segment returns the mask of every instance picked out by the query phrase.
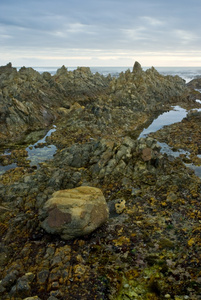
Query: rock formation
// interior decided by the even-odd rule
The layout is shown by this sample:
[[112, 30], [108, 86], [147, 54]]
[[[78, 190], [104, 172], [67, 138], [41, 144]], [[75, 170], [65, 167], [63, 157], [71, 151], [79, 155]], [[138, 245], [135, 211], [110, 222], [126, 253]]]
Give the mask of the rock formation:
[[[23, 68], [18, 71], [10, 64], [0, 69], [0, 143], [7, 151], [1, 148], [0, 161], [3, 165], [16, 164], [14, 168], [0, 175], [0, 299], [5, 300], [9, 299], [68, 300], [81, 299], [85, 300], [98, 299], [200, 299], [200, 201], [201, 189], [200, 180], [190, 168], [183, 163], [188, 159], [181, 155], [177, 158], [162, 152], [157, 140], [167, 143], [176, 149], [181, 148], [190, 152], [188, 162], [200, 163], [197, 155], [201, 154], [200, 127], [200, 112], [190, 110], [201, 107], [195, 100], [199, 91], [188, 88], [182, 78], [162, 75], [152, 68], [144, 72], [137, 61], [133, 69], [120, 74], [118, 78], [104, 77], [99, 74], [92, 74], [89, 68], [79, 68], [72, 72], [63, 66], [53, 77], [47, 72], [40, 74], [30, 68]], [[51, 129], [54, 122], [56, 129], [43, 143], [56, 145], [57, 150], [52, 159], [41, 163], [38, 167], [28, 164], [26, 146], [36, 136], [41, 138], [41, 131], [35, 133], [34, 129]], [[183, 121], [166, 127], [147, 138], [138, 138], [139, 134], [158, 114], [171, 109], [171, 105], [180, 105], [190, 112]], [[22, 138], [22, 145], [18, 144]]]

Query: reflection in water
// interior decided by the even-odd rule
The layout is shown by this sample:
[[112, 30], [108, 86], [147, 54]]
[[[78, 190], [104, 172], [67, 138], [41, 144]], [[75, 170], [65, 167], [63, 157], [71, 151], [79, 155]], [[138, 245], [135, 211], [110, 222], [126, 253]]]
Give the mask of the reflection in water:
[[[55, 130], [56, 132], [56, 127], [57, 126], [53, 125], [53, 128], [47, 132], [47, 133], [43, 138], [39, 140], [35, 143], [33, 145], [29, 145], [26, 149], [26, 150], [28, 153], [27, 161], [28, 159], [30, 162], [30, 166], [38, 166], [38, 164], [44, 161], [51, 159], [55, 153], [57, 149], [56, 146], [52, 145], [45, 146], [41, 145], [46, 143], [45, 141], [47, 137], [51, 135]], [[5, 172], [9, 170], [17, 167], [17, 163], [13, 163], [6, 166], [1, 166], [0, 164], [0, 175], [4, 174]], [[8, 150], [6, 150], [3, 155], [9, 155], [12, 153]], [[40, 145], [40, 149], [39, 147]]]
[[55, 153], [57, 149], [56, 146], [53, 145], [43, 146], [39, 144], [45, 144], [45, 142], [46, 138], [56, 131], [56, 127], [57, 126], [53, 125], [54, 128], [48, 131], [48, 133], [41, 139], [34, 144], [33, 145], [29, 145], [26, 149], [28, 153], [28, 157], [27, 159], [31, 161], [30, 164], [31, 166], [36, 165], [38, 166], [38, 164], [44, 161], [52, 158]]
[[[143, 130], [139, 137], [139, 138], [144, 137], [146, 137], [149, 133], [158, 131], [160, 129], [164, 126], [166, 125], [170, 125], [177, 122], [181, 122], [183, 118], [185, 118], [187, 114], [186, 110], [178, 106], [173, 106], [174, 110], [164, 113], [154, 120], [151, 125], [147, 128]], [[185, 154], [187, 158], [188, 156], [189, 158], [190, 153], [181, 149], [177, 151], [172, 151], [172, 150], [166, 143], [162, 143], [158, 142], [158, 143], [161, 147], [161, 151], [159, 151], [163, 154], [165, 153], [174, 157], [178, 157], [182, 154]], [[193, 164], [184, 164], [189, 168], [193, 169], [196, 175], [201, 178], [201, 168], [200, 166], [196, 166]], [[200, 100], [196, 100], [196, 101], [201, 103], [201, 101]], [[201, 111], [201, 109], [197, 109], [197, 111]], [[200, 154], [197, 156], [201, 158]]]
[[6, 166], [1, 166], [0, 164], [0, 175], [4, 174], [5, 172], [9, 170], [17, 167], [17, 164], [14, 163]]
[[[161, 150], [160, 151], [162, 154], [167, 153], [165, 154], [170, 155], [176, 158], [177, 157], [178, 157], [182, 154], [183, 154], [188, 158], [189, 158], [190, 152], [186, 151], [182, 150], [184, 149], [179, 149], [178, 151], [174, 151], [165, 143], [156, 142], [161, 146]], [[199, 177], [201, 178], [201, 167], [199, 166], [195, 166], [194, 164], [190, 163], [185, 163], [186, 166], [194, 170], [195, 174]], [[201, 155], [196, 155], [200, 158], [201, 158]]]
[[155, 132], [162, 128], [162, 127], [166, 125], [170, 125], [174, 123], [181, 122], [184, 117], [186, 117], [187, 113], [188, 112], [184, 109], [178, 106], [174, 106], [173, 109], [173, 110], [166, 112], [162, 114], [156, 119], [155, 119], [149, 127], [143, 130], [139, 137], [139, 138], [144, 137], [150, 133], [153, 132]]
[[27, 152], [28, 152], [28, 156], [27, 160], [30, 160], [30, 166], [34, 166], [34, 165], [38, 166], [38, 164], [44, 161], [51, 159], [55, 153], [57, 149], [57, 147], [53, 145], [49, 145], [41, 148], [35, 148], [35, 147], [31, 149], [30, 148], [26, 148]]
[[179, 155], [183, 154], [187, 156], [191, 155], [189, 154], [191, 153], [182, 149], [177, 150], [179, 151], [174, 151], [165, 143], [156, 142], [161, 146], [161, 150], [160, 151], [163, 155], [165, 152], [168, 156], [169, 155], [176, 157], [179, 157]]

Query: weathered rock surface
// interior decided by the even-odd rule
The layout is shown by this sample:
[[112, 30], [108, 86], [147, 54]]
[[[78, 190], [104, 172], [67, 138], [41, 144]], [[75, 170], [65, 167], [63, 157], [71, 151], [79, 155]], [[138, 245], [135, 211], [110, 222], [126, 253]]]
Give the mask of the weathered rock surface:
[[[46, 127], [50, 125], [57, 117], [55, 109], [61, 102], [65, 100], [65, 93], [56, 85], [52, 79], [46, 80], [36, 71], [30, 68], [21, 68], [18, 73], [15, 67], [13, 69], [11, 64], [10, 64], [2, 70], [0, 70], [0, 144], [4, 143], [10, 139], [14, 141], [17, 139], [21, 139], [23, 133], [27, 131]], [[56, 103], [55, 98], [58, 102]]]
[[92, 101], [97, 98], [97, 95], [102, 95], [107, 88], [111, 77], [105, 77], [99, 73], [93, 74], [90, 69], [91, 68], [85, 67], [79, 67], [73, 71], [68, 71], [66, 67], [62, 66], [53, 77], [54, 81], [65, 90], [66, 94], [68, 95], [72, 102], [77, 101], [85, 103]]
[[46, 202], [42, 210], [44, 215], [47, 215], [41, 226], [49, 233], [55, 234], [59, 234], [62, 238], [66, 240], [71, 239], [85, 235], [91, 233], [105, 222], [107, 221], [108, 217], [108, 208], [104, 197], [100, 189], [95, 188], [86, 186], [82, 186], [75, 189], [65, 190], [58, 191], [53, 194], [53, 197]]
[[187, 86], [194, 89], [201, 89], [201, 78], [199, 77], [197, 78], [196, 78], [187, 83]]
[[97, 73], [93, 74], [89, 68], [81, 67], [73, 71], [69, 71], [63, 66], [53, 77], [47, 72], [41, 74], [31, 68], [23, 67], [18, 71], [10, 64], [0, 69], [0, 144], [10, 140], [18, 140], [22, 138], [22, 134], [28, 131], [41, 129], [51, 125], [55, 120], [68, 118], [67, 127], [68, 133], [80, 132], [81, 138], [91, 135], [98, 136], [104, 131], [109, 135], [122, 134], [122, 130], [127, 131], [139, 128], [152, 117], [151, 113], [157, 112], [168, 109], [170, 104], [177, 102], [188, 102], [189, 90], [182, 79], [177, 76], [162, 76], [153, 67], [145, 72], [137, 61], [132, 72], [128, 71], [121, 73], [118, 78], [105, 77]]
[[[18, 124], [24, 120], [23, 126], [12, 130], [20, 136], [27, 125], [30, 112], [27, 103], [35, 103], [34, 116], [39, 108], [40, 89], [47, 88], [48, 100], [41, 102], [56, 119], [56, 130], [46, 141], [57, 146], [57, 151], [52, 160], [42, 163], [39, 168], [30, 167], [28, 162], [23, 165], [27, 152], [24, 146], [15, 147], [0, 156], [1, 164], [20, 163], [17, 167], [0, 176], [0, 299], [5, 300], [10, 299], [73, 300], [110, 299], [114, 300], [139, 299], [200, 299], [200, 271], [200, 228], [201, 217], [200, 213], [201, 191], [200, 179], [183, 162], [181, 158], [175, 158], [161, 153], [157, 140], [149, 137], [137, 139], [142, 128], [161, 112], [166, 111], [174, 104], [184, 106], [187, 110], [201, 106], [195, 100], [195, 93], [189, 97], [189, 90], [181, 78], [161, 75], [153, 68], [144, 72], [139, 63], [135, 63], [133, 70], [123, 73], [117, 78], [104, 78], [98, 74], [93, 75], [87, 67], [70, 72], [63, 66], [54, 77], [47, 73], [39, 74], [31, 69], [23, 69], [18, 72], [10, 65], [0, 68], [0, 84], [5, 84], [2, 106], [7, 118], [1, 114], [2, 119], [1, 128], [7, 128], [8, 138], [13, 135], [9, 121]], [[187, 149], [194, 155], [200, 154], [200, 113], [192, 111], [182, 122], [168, 126], [153, 137], [162, 139], [175, 147]], [[107, 222], [102, 223], [100, 208], [96, 201], [85, 201], [85, 209], [79, 206], [82, 200], [76, 198], [77, 207], [63, 205], [64, 198], [59, 196], [68, 189], [68, 195], [80, 194], [80, 189], [89, 190], [98, 190], [98, 197], [103, 200]], [[73, 230], [78, 234], [88, 228], [91, 217], [99, 227], [88, 234], [65, 240]], [[10, 93], [16, 81], [17, 93], [9, 106]], [[37, 89], [32, 98], [26, 86]], [[35, 133], [30, 133], [27, 137], [28, 142], [34, 140]], [[44, 126], [40, 117], [35, 126]], [[58, 92], [58, 101], [55, 101], [55, 88]], [[98, 212], [92, 210], [93, 205], [98, 206]], [[23, 90], [18, 93], [21, 81]], [[108, 214], [106, 201], [110, 211], [109, 219]], [[78, 233], [77, 223], [81, 227]], [[48, 94], [51, 90], [53, 98]], [[69, 226], [73, 227], [69, 234]]]
[[93, 76], [89, 68], [80, 68], [73, 72], [68, 72], [64, 67], [59, 70], [55, 76], [51, 76], [48, 72], [41, 74], [31, 68], [21, 68], [18, 72], [10, 62], [7, 66], [1, 67], [0, 72], [0, 144], [4, 144], [10, 140], [14, 141], [22, 138], [22, 134], [28, 131], [41, 129], [51, 125], [54, 121], [60, 117], [60, 112], [58, 108], [69, 109], [71, 104], [79, 99], [87, 98], [92, 94], [96, 94], [97, 90], [103, 93], [103, 87], [107, 87], [109, 80], [98, 74]]

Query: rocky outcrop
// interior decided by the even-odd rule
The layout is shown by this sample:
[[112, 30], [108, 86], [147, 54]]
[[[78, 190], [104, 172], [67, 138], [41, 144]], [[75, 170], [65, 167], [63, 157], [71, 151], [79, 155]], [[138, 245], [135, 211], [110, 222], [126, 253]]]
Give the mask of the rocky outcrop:
[[92, 232], [105, 222], [107, 221], [108, 217], [108, 208], [104, 197], [100, 189], [84, 186], [74, 189], [66, 190], [62, 190], [54, 193], [52, 198], [47, 201], [44, 206], [42, 210], [42, 214], [47, 215], [41, 226], [49, 233], [54, 234], [59, 234], [63, 239], [67, 240], [89, 234]]
[[[56, 136], [52, 135], [48, 142], [54, 144], [59, 142], [58, 147], [66, 147], [77, 142], [84, 142], [101, 137], [109, 138], [114, 141], [128, 135], [136, 138], [141, 130], [153, 120], [153, 116], [169, 110], [171, 105], [175, 104], [188, 105], [192, 102], [189, 97], [189, 91], [185, 84], [185, 81], [177, 76], [162, 76], [153, 68], [143, 71], [139, 63], [136, 62], [132, 73], [130, 70], [120, 74], [118, 78], [112, 78], [109, 82], [109, 87], [105, 84], [102, 95], [98, 91], [98, 83], [101, 76], [97, 77], [97, 90], [90, 88], [93, 93], [90, 97], [89, 92], [83, 93], [81, 88], [87, 87], [85, 80], [80, 79], [80, 88], [76, 86], [74, 93], [77, 93], [77, 100], [80, 107], [72, 105], [70, 109], [60, 109], [59, 111], [64, 121], [57, 128]], [[70, 73], [64, 68], [58, 71], [58, 80], [67, 93], [72, 94], [68, 89], [74, 85], [71, 85], [79, 74], [83, 74], [80, 69]], [[91, 76], [88, 70], [84, 70], [84, 79], [87, 75], [90, 81], [95, 86], [95, 79], [97, 75]], [[70, 84], [68, 76], [74, 78]], [[82, 101], [78, 99], [81, 94]]]
[[201, 89], [201, 77], [198, 77], [194, 79], [187, 83], [187, 86], [193, 89]]
[[176, 102], [188, 101], [189, 91], [185, 84], [185, 81], [178, 76], [164, 76], [158, 73], [155, 68], [151, 68], [145, 71], [143, 71], [140, 64], [136, 62], [133, 68], [133, 73], [129, 70], [124, 73], [121, 73], [117, 79], [113, 79], [110, 85], [110, 87], [113, 92], [111, 95], [111, 100], [113, 105], [126, 106], [135, 111], [155, 111], [165, 105]]
[[[137, 139], [141, 128], [161, 111], [168, 110], [171, 104], [180, 104], [192, 109], [196, 105], [188, 96], [189, 90], [185, 88], [184, 81], [178, 77], [162, 76], [153, 68], [144, 72], [137, 61], [132, 72], [128, 71], [115, 78], [104, 79], [98, 74], [94, 75], [86, 68], [80, 68], [74, 72], [70, 72], [63, 66], [54, 77], [47, 73], [39, 74], [31, 69], [22, 68], [18, 73], [10, 64], [0, 69], [2, 100], [1, 105], [2, 128], [7, 128], [8, 137], [15, 132], [21, 134], [29, 124], [30, 115], [29, 102], [34, 104], [33, 119], [41, 104], [56, 119], [56, 129], [46, 141], [57, 146], [57, 151], [52, 160], [42, 163], [39, 168], [31, 167], [26, 159], [28, 154], [24, 146], [6, 151], [0, 158], [1, 163], [6, 165], [10, 162], [17, 163], [17, 167], [4, 173], [0, 178], [0, 296], [2, 300], [13, 299], [82, 299], [86, 300], [97, 299], [166, 299], [171, 298], [188, 299], [200, 299], [200, 199], [201, 191], [200, 180], [193, 171], [184, 165], [181, 157], [175, 158], [160, 152], [160, 147], [155, 139], [149, 137]], [[166, 127], [161, 138], [175, 147], [182, 145], [196, 154], [200, 154], [200, 113], [193, 111], [181, 123]], [[35, 123], [38, 127], [45, 120], [39, 116]], [[32, 132], [25, 141], [32, 141]], [[15, 124], [23, 124], [17, 129], [13, 129]], [[11, 100], [9, 90], [14, 93]], [[46, 88], [46, 96], [41, 96]], [[55, 104], [55, 91], [58, 99]]]
[[56, 75], [52, 77], [55, 81], [55, 82], [62, 86], [71, 100], [71, 102], [78, 101], [85, 104], [96, 99], [98, 95], [102, 95], [108, 87], [110, 80], [110, 76], [106, 77], [98, 73], [94, 74], [91, 72], [90, 68], [86, 67], [79, 67], [73, 71], [68, 71], [66, 67], [62, 66], [59, 70], [58, 68]]
[[23, 134], [28, 131], [36, 130], [50, 126], [53, 122], [64, 114], [64, 110], [68, 110], [74, 102], [89, 96], [94, 96], [97, 92], [102, 93], [104, 88], [108, 86], [108, 80], [98, 74], [93, 75], [88, 68], [79, 68], [73, 72], [68, 72], [64, 67], [58, 70], [57, 74], [53, 77], [47, 72], [41, 74], [31, 68], [22, 68], [18, 71], [9, 64], [8, 65], [0, 68], [0, 98], [1, 102], [0, 107], [0, 143], [11, 140], [13, 141], [22, 139]]
[[[80, 67], [73, 71], [69, 71], [64, 66], [57, 71], [56, 75], [52, 76], [47, 72], [41, 74], [31, 68], [22, 68], [18, 71], [9, 64], [5, 67], [1, 67], [0, 72], [0, 143], [11, 140], [20, 140], [25, 132], [39, 129], [47, 127], [58, 119], [67, 118], [69, 123], [68, 128], [69, 135], [72, 131], [81, 132], [85, 136], [91, 133], [96, 136], [103, 132], [107, 134], [112, 135], [119, 131], [118, 135], [122, 135], [122, 131], [129, 131], [138, 128], [148, 121], [153, 113], [157, 113], [161, 110], [168, 109], [171, 104], [188, 101], [189, 93], [184, 81], [177, 76], [162, 76], [153, 68], [144, 72], [137, 61], [133, 68], [133, 72], [128, 71], [120, 74], [118, 78], [104, 77], [98, 73], [94, 74], [87, 67]], [[76, 109], [75, 104], [80, 106], [81, 109]], [[120, 125], [124, 122], [124, 126]]]
[[201, 100], [201, 77], [198, 77], [194, 79], [187, 83], [188, 88], [192, 89], [191, 90], [191, 95], [193, 95], [194, 99], [196, 99]]
[[10, 65], [2, 71], [0, 70], [0, 125], [0, 144], [10, 141], [21, 140], [25, 132], [47, 127], [58, 117], [55, 108], [61, 105], [66, 99], [64, 91], [56, 85], [51, 78], [46, 79], [36, 71], [31, 68], [22, 68], [18, 71]]

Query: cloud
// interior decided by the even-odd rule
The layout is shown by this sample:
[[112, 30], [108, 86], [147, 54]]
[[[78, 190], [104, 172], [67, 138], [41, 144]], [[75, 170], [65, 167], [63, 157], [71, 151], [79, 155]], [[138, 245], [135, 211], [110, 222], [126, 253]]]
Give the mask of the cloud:
[[158, 53], [158, 61], [163, 57], [165, 63], [166, 53], [180, 53], [185, 50], [186, 55], [191, 55], [192, 51], [200, 51], [201, 45], [198, 21], [201, 4], [198, 0], [189, 1], [185, 0], [170, 1], [152, 0], [101, 0], [84, 0], [56, 0], [32, 0], [28, 1], [22, 0], [1, 0], [0, 5], [0, 64], [4, 63], [6, 59], [13, 60], [16, 65], [24, 61], [43, 63], [41, 61], [58, 63], [63, 59], [69, 62], [71, 58], [75, 61], [76, 57], [79, 62], [94, 63], [112, 63], [131, 64], [136, 56], [143, 58], [145, 62], [150, 56], [150, 65], [152, 57], [157, 57], [152, 53]]
[[155, 26], [160, 26], [165, 24], [165, 22], [158, 19], [154, 18], [150, 16], [145, 16], [141, 17], [142, 21], [146, 22], [148, 25]]
[[180, 39], [181, 43], [185, 45], [188, 44], [189, 44], [198, 39], [198, 38], [195, 33], [193, 33], [190, 31], [178, 29], [174, 31], [176, 32], [175, 33], [176, 37]]

